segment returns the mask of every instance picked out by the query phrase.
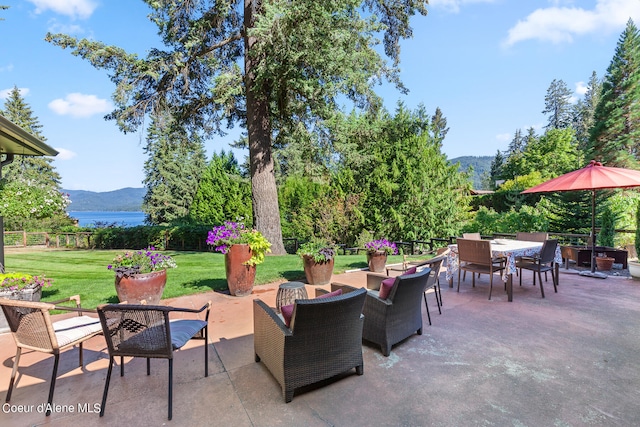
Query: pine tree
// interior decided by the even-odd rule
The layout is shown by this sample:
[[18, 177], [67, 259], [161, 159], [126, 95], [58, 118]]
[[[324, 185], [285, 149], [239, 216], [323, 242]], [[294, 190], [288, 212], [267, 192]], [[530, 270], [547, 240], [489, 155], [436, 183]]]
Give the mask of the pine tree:
[[587, 85], [587, 90], [583, 98], [576, 103], [573, 108], [573, 127], [576, 132], [576, 139], [578, 142], [578, 147], [581, 152], [588, 150], [589, 144], [589, 132], [594, 124], [594, 117], [596, 106], [600, 98], [602, 86], [602, 82], [598, 78], [595, 70], [591, 76]]
[[[225, 123], [239, 122], [246, 127], [249, 151], [254, 225], [272, 244], [272, 254], [284, 254], [277, 194], [273, 149], [279, 134], [294, 134], [298, 126], [313, 127], [317, 119], [326, 120], [333, 115], [341, 96], [345, 96], [361, 111], [375, 111], [383, 104], [373, 88], [383, 79], [392, 83], [401, 91], [405, 91], [399, 77], [400, 40], [412, 36], [410, 18], [417, 13], [426, 15], [428, 2], [424, 0], [372, 1], [345, 0], [325, 2], [315, 0], [229, 1], [194, 0], [190, 1], [146, 1], [152, 10], [149, 17], [158, 27], [167, 50], [151, 49], [147, 58], [142, 59], [119, 48], [91, 40], [78, 40], [63, 34], [47, 34], [47, 40], [91, 62], [95, 67], [107, 70], [116, 86], [114, 93], [116, 108], [110, 115], [124, 131], [138, 128], [152, 111], [170, 109], [177, 119], [192, 130], [214, 133]], [[380, 37], [391, 64], [387, 64], [378, 47]]]
[[[50, 229], [58, 226], [69, 225], [71, 221], [65, 211], [69, 201], [67, 197], [61, 193], [60, 182], [61, 178], [52, 163], [53, 159], [49, 157], [16, 155], [12, 162], [2, 168], [2, 179], [0, 187], [0, 198], [3, 202], [0, 207], [0, 215], [4, 216], [5, 228], [16, 230], [35, 230]], [[18, 88], [14, 87], [5, 101], [4, 108], [0, 113], [8, 119], [42, 141], [47, 141], [41, 131], [42, 126], [30, 107], [24, 100]]]
[[198, 187], [198, 183], [205, 166], [205, 158], [203, 145], [199, 137], [193, 135], [189, 136], [183, 129], [177, 128], [168, 115], [154, 117], [148, 131], [147, 144], [144, 151], [149, 155], [144, 167], [145, 173], [144, 183], [147, 191], [143, 200], [143, 210], [146, 215], [145, 221], [150, 224], [164, 225], [187, 217], [194, 196]]
[[525, 141], [522, 135], [521, 129], [516, 129], [514, 136], [508, 147], [508, 155], [517, 154], [515, 153], [520, 153], [524, 151], [525, 145]]
[[569, 127], [571, 124], [572, 119], [571, 110], [571, 102], [572, 92], [564, 81], [554, 79], [548, 89], [545, 98], [545, 109], [541, 112], [544, 114], [549, 114], [548, 123], [545, 128], [548, 129], [563, 129]]
[[496, 154], [493, 159], [491, 163], [489, 175], [488, 189], [494, 190], [496, 187], [496, 181], [504, 179], [503, 177], [504, 157], [501, 151], [497, 150]]
[[602, 162], [607, 166], [613, 166], [640, 169], [640, 33], [634, 23], [630, 18], [618, 42], [614, 56], [608, 68], [602, 84], [602, 91], [594, 115], [594, 125], [591, 129], [589, 142], [593, 158]]

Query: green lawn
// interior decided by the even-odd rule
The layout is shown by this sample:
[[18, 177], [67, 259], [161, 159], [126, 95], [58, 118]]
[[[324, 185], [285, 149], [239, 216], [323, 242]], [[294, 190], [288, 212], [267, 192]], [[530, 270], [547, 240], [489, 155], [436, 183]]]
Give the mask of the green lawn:
[[[123, 252], [119, 250], [35, 250], [31, 252], [7, 252], [5, 256], [6, 272], [24, 272], [32, 275], [43, 274], [54, 279], [53, 287], [43, 289], [43, 301], [54, 300], [77, 294], [81, 296], [82, 306], [86, 308], [95, 308], [98, 304], [118, 302], [114, 284], [114, 273], [106, 267], [116, 255]], [[225, 290], [227, 286], [225, 277], [224, 256], [218, 253], [188, 252], [167, 251], [176, 261], [178, 268], [167, 270], [168, 281], [162, 298], [170, 298], [213, 290]], [[297, 280], [305, 278], [301, 259], [295, 255], [268, 256], [263, 264], [259, 265], [257, 269], [256, 285], [269, 283], [280, 280]], [[335, 261], [334, 273], [341, 273], [350, 269], [363, 268], [367, 266], [365, 253], [358, 255], [338, 255]], [[402, 262], [402, 256], [389, 256], [388, 263]]]

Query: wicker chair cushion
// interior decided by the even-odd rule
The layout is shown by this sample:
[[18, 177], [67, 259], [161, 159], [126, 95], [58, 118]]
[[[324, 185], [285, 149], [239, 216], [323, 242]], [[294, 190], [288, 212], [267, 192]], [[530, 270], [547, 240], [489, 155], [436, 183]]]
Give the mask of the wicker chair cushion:
[[170, 322], [171, 338], [173, 349], [179, 349], [184, 345], [201, 330], [207, 326], [207, 322], [202, 320], [172, 320]]
[[[295, 302], [294, 304], [285, 305], [280, 308], [283, 320], [286, 326], [290, 328], [290, 324], [293, 312]], [[335, 291], [320, 295], [315, 298], [317, 299], [326, 298], [338, 296], [342, 295], [342, 289], [337, 289]]]
[[99, 319], [86, 316], [76, 316], [71, 318], [55, 322], [52, 325], [54, 329], [59, 348], [63, 347], [102, 330], [102, 327]]

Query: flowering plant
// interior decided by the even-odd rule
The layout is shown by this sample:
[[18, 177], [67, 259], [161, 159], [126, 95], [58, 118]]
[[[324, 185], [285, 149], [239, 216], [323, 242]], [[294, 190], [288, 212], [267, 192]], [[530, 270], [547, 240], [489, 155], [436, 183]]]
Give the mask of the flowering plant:
[[5, 273], [0, 275], [0, 291], [7, 291], [16, 292], [28, 289], [38, 289], [44, 287], [50, 287], [53, 280], [44, 276], [44, 275], [36, 276], [20, 273]]
[[117, 277], [130, 276], [136, 274], [147, 273], [168, 268], [176, 268], [177, 265], [171, 256], [162, 254], [156, 251], [154, 247], [151, 246], [146, 249], [135, 251], [127, 251], [122, 254], [117, 256], [113, 259], [112, 263], [106, 267], [110, 270], [114, 270]]
[[365, 243], [365, 247], [369, 253], [374, 252], [384, 252], [388, 255], [397, 253], [397, 249], [396, 244], [385, 239], [378, 239], [380, 240], [375, 240]]
[[271, 243], [257, 230], [245, 228], [244, 224], [230, 221], [226, 221], [223, 225], [215, 227], [208, 233], [207, 244], [214, 246], [214, 250], [226, 254], [229, 250], [230, 246], [236, 244], [248, 244], [252, 253], [252, 257], [244, 264], [254, 266], [263, 262], [266, 253], [270, 252]]
[[333, 259], [336, 255], [336, 250], [334, 246], [323, 241], [319, 240], [312, 240], [301, 245], [299, 249], [297, 250], [297, 254], [302, 258], [306, 257], [313, 258], [316, 263], [320, 263], [329, 261]]

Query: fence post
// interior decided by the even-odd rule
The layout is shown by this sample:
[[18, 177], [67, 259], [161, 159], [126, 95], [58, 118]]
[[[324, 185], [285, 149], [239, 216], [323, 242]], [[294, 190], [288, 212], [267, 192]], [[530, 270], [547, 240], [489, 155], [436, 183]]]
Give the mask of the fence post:
[[23, 230], [23, 247], [27, 247], [27, 234], [25, 230]]

